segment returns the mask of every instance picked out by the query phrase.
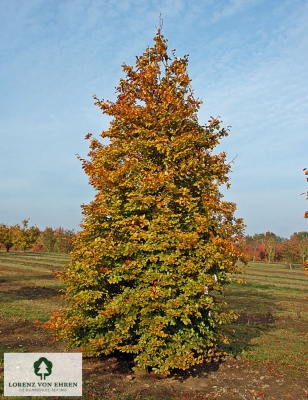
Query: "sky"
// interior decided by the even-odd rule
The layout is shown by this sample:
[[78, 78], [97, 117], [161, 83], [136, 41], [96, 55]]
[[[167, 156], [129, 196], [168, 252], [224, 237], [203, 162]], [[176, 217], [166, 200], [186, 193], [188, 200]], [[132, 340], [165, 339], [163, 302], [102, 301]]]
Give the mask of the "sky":
[[94, 193], [76, 155], [86, 158], [89, 150], [85, 135], [90, 132], [95, 137], [108, 128], [110, 120], [94, 104], [93, 95], [112, 101], [116, 99], [115, 88], [123, 75], [121, 64], [135, 65], [135, 56], [141, 55], [148, 46], [152, 46], [161, 13], [163, 20], [162, 34], [168, 39], [169, 50], [175, 49], [178, 57], [189, 54], [188, 70], [195, 96], [203, 100], [198, 116], [200, 124], [206, 124], [210, 116], [220, 116], [224, 126], [232, 126], [229, 137], [223, 139], [216, 150], [228, 152], [228, 161], [234, 160], [230, 177], [231, 189], [221, 188], [225, 200], [235, 202], [237, 206], [236, 216], [245, 219], [246, 235], [270, 231], [287, 238], [294, 232], [308, 231], [308, 221], [302, 217], [308, 206], [304, 193], [308, 188], [303, 169], [308, 166], [308, 56], [308, 0], [52, 0], [0, 0], [0, 223], [12, 225], [30, 217], [29, 224], [43, 229], [48, 226], [79, 230], [82, 217], [81, 204], [87, 204], [94, 199]]

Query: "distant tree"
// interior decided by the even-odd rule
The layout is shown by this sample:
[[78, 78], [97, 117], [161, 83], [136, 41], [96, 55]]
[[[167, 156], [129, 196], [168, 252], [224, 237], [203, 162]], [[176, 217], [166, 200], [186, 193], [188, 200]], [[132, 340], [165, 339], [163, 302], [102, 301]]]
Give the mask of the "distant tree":
[[59, 227], [55, 229], [54, 230], [55, 243], [54, 246], [54, 251], [59, 253], [64, 251], [63, 249], [65, 241], [64, 235], [64, 228], [60, 227]]
[[41, 235], [41, 239], [44, 246], [44, 251], [49, 252], [49, 253], [54, 251], [55, 245], [57, 241], [56, 233], [54, 229], [51, 227], [47, 227], [42, 231]]
[[271, 262], [274, 260], [275, 254], [275, 237], [276, 235], [271, 232], [266, 232], [265, 237], [266, 253], [267, 259], [270, 263]]
[[1, 224], [0, 227], [0, 242], [5, 248], [7, 252], [13, 247], [14, 243], [14, 236], [16, 228], [8, 226], [4, 224]]
[[62, 227], [55, 228], [50, 227], [46, 227], [41, 233], [36, 243], [35, 247], [37, 251], [54, 252], [70, 253], [74, 249], [73, 242], [74, 238], [76, 234], [75, 234], [74, 230], [65, 229]]
[[285, 240], [283, 244], [282, 249], [283, 256], [285, 260], [289, 265], [289, 268], [292, 269], [292, 264], [299, 260], [299, 246], [296, 235], [294, 233], [290, 238], [289, 240]]
[[266, 234], [261, 233], [252, 235], [246, 235], [244, 239], [245, 243], [244, 252], [246, 256], [249, 260], [255, 261], [262, 260], [268, 260], [269, 262], [278, 261], [282, 260], [282, 244], [285, 239], [277, 235], [272, 232], [266, 232]]
[[276, 261], [281, 258], [281, 254], [277, 254], [277, 250], [281, 250], [281, 246], [278, 245], [283, 243], [285, 239], [279, 236], [272, 232], [266, 232], [265, 236], [266, 254], [267, 260], [270, 262]]
[[293, 235], [296, 235], [298, 242], [299, 242], [304, 239], [308, 239], [308, 232], [306, 231], [302, 231], [298, 232], [294, 232]]
[[286, 239], [282, 238], [275, 244], [275, 254], [274, 261], [277, 262], [282, 261], [283, 257], [283, 251], [282, 253], [283, 248], [283, 244]]
[[245, 237], [245, 242], [244, 253], [247, 260], [248, 261], [255, 261], [256, 259], [255, 249], [253, 245], [250, 243], [247, 244], [246, 239]]
[[295, 235], [297, 239], [299, 250], [299, 254], [300, 262], [304, 263], [305, 261], [308, 257], [308, 232], [306, 231], [303, 231], [299, 232], [294, 232], [293, 236], [294, 235]]
[[17, 224], [16, 226], [15, 224], [14, 239], [14, 246], [24, 251], [31, 249], [36, 242], [40, 234], [40, 229], [34, 226], [28, 227], [29, 219], [26, 219], [22, 221], [22, 227], [21, 227]]
[[82, 160], [84, 169], [96, 191], [95, 200], [83, 207], [84, 219], [81, 232], [77, 235], [70, 265], [61, 276], [67, 286], [65, 294], [67, 309], [63, 312], [56, 312], [45, 325], [72, 346], [82, 347], [86, 354], [109, 354], [115, 351], [135, 354], [136, 369], [152, 367], [155, 372], [167, 373], [174, 368], [186, 369], [212, 356], [226, 338], [221, 329], [222, 324], [230, 322], [234, 317], [234, 313], [225, 309], [217, 296], [232, 280], [231, 275], [241, 272], [237, 263], [242, 254], [239, 243], [244, 228], [243, 221], [234, 217], [236, 205], [222, 200], [219, 185], [228, 184], [230, 166], [224, 153], [212, 154], [213, 150], [228, 133], [219, 120], [211, 117], [206, 126], [199, 125], [197, 117], [200, 101], [194, 98], [187, 72], [188, 57], [170, 59], [167, 53], [166, 41], [158, 29], [153, 48], [147, 48], [144, 54], [136, 59], [136, 68], [124, 65], [125, 78], [121, 78], [117, 88], [118, 96], [115, 103], [96, 99], [96, 104], [105, 114], [113, 117], [109, 129], [101, 134], [102, 138], [110, 137], [110, 144], [104, 145], [96, 139], [91, 140], [90, 161]]
[[76, 236], [74, 230], [70, 230], [66, 229], [64, 232], [62, 248], [63, 252], [67, 253], [67, 254], [73, 251], [74, 249], [74, 240]]
[[245, 252], [250, 255], [250, 256], [253, 262], [254, 261], [261, 259], [260, 254], [260, 245], [265, 242], [265, 234], [261, 233], [262, 234], [254, 234], [253, 236], [247, 235], [245, 237], [245, 242], [247, 246]]
[[306, 262], [305, 261], [308, 257], [308, 238], [303, 238], [299, 240], [299, 255], [302, 263]]

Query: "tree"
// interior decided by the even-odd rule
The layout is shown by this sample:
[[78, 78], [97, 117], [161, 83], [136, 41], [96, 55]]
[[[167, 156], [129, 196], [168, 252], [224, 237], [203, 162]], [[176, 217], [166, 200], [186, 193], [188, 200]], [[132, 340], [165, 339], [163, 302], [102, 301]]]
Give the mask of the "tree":
[[275, 254], [274, 261], [279, 262], [283, 259], [283, 244], [286, 239], [285, 239], [281, 237], [280, 236], [280, 240], [275, 244]]
[[247, 235], [245, 237], [246, 246], [245, 253], [252, 258], [252, 261], [255, 261], [256, 259], [260, 259], [260, 254], [259, 248], [260, 244], [264, 243], [265, 239], [265, 235], [263, 233], [259, 234], [254, 234], [253, 236]]
[[302, 263], [304, 263], [308, 256], [308, 232], [305, 231], [301, 231], [293, 234], [297, 236], [297, 238], [299, 245], [299, 255]]
[[265, 241], [266, 247], [266, 252], [268, 261], [271, 262], [274, 260], [275, 254], [275, 241], [273, 237], [271, 232], [266, 232], [266, 237]]
[[14, 243], [14, 238], [16, 227], [8, 226], [4, 224], [1, 224], [0, 227], [0, 243], [5, 247], [7, 252], [9, 252], [10, 248], [13, 247]]
[[64, 229], [63, 227], [59, 227], [54, 229], [51, 227], [46, 227], [40, 234], [39, 239], [37, 240], [35, 249], [38, 251], [55, 252], [70, 253], [73, 249], [73, 240], [75, 236], [74, 230]]
[[236, 261], [243, 256], [239, 244], [244, 228], [243, 220], [234, 218], [236, 204], [223, 201], [218, 187], [224, 183], [229, 187], [228, 176], [231, 166], [226, 161], [226, 153], [213, 154], [213, 150], [228, 133], [228, 129], [221, 128], [221, 120], [212, 117], [204, 127], [198, 123], [197, 114], [201, 101], [194, 98], [187, 72], [188, 57], [171, 59], [167, 53], [167, 44], [159, 28], [154, 40], [154, 46], [136, 59], [136, 67], [122, 65], [126, 78], [121, 78], [117, 90], [118, 96], [115, 102], [100, 100], [95, 96], [95, 104], [107, 115], [113, 117], [108, 130], [101, 133], [101, 138], [110, 138], [110, 144], [103, 145], [99, 140], [91, 138], [89, 160], [81, 159], [83, 168], [96, 191], [95, 199], [83, 208], [84, 217], [81, 231], [74, 241], [75, 247], [69, 267], [59, 276], [66, 284], [65, 298], [68, 308], [63, 312], [56, 312], [44, 326], [54, 331], [57, 339], [66, 339], [71, 347], [81, 347], [86, 354], [134, 353], [136, 369], [151, 367], [154, 371], [167, 374], [173, 368], [187, 369], [192, 365], [202, 362], [213, 354], [220, 341], [227, 341], [220, 326], [235, 318], [235, 313], [226, 310], [218, 295], [233, 280], [229, 275], [241, 272]]
[[22, 221], [22, 227], [18, 226], [20, 225], [15, 225], [16, 229], [14, 240], [14, 245], [18, 248], [24, 251], [29, 250], [33, 246], [40, 235], [40, 231], [39, 228], [32, 226], [33, 227], [28, 227], [29, 219], [26, 219]]
[[64, 232], [64, 242], [62, 246], [62, 250], [67, 254], [73, 251], [74, 250], [74, 246], [73, 242], [76, 235], [74, 231], [75, 230], [71, 230], [67, 229]]
[[290, 238], [289, 240], [285, 240], [282, 247], [282, 252], [284, 257], [286, 261], [289, 265], [289, 268], [292, 269], [292, 263], [296, 262], [299, 258], [299, 245], [297, 239], [296, 234], [293, 234]]
[[70, 230], [59, 227], [54, 230], [55, 241], [55, 245], [54, 247], [55, 251], [59, 252], [70, 253], [73, 249], [73, 240], [75, 236], [75, 234], [74, 230]]
[[270, 262], [274, 262], [272, 261], [277, 260], [280, 258], [280, 254], [278, 254], [278, 248], [281, 252], [281, 246], [277, 246], [278, 244], [282, 244], [284, 240], [282, 237], [278, 236], [272, 232], [266, 232], [265, 236], [265, 240], [266, 250], [267, 260]]
[[54, 251], [54, 249], [57, 239], [54, 229], [51, 227], [46, 227], [43, 232], [42, 230], [41, 236], [41, 239], [43, 243], [44, 247], [44, 250], [50, 253]]

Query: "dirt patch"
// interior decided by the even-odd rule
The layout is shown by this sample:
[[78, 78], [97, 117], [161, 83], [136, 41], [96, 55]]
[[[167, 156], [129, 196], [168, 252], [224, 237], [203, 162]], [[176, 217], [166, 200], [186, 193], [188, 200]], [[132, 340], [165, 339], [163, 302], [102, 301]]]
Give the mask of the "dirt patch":
[[[263, 364], [237, 358], [230, 357], [220, 362], [213, 362], [194, 367], [187, 371], [175, 371], [167, 378], [153, 373], [139, 372], [135, 373], [132, 369], [134, 364], [131, 358], [121, 354], [94, 358], [83, 358], [83, 379], [85, 383], [85, 390], [96, 399], [100, 399], [104, 392], [106, 398], [119, 398], [123, 393], [133, 396], [153, 397], [157, 399], [169, 399], [177, 397], [181, 399], [207, 399], [211, 400], [218, 399], [226, 400], [233, 399], [244, 399], [248, 400], [257, 399], [277, 400], [290, 399], [298, 400], [303, 399], [308, 399], [308, 382], [302, 371], [298, 370], [298, 376], [294, 378], [289, 375], [287, 370], [283, 371], [275, 365], [268, 363]], [[61, 352], [65, 349], [63, 344], [49, 340], [48, 335], [41, 328], [35, 327], [30, 321], [10, 318], [2, 318], [0, 324], [0, 347], [6, 352]]]
[[274, 323], [275, 319], [273, 315], [269, 312], [268, 314], [264, 315], [254, 314], [256, 315], [248, 314], [241, 314], [235, 322], [236, 325], [245, 325], [243, 324], [250, 325], [260, 325], [264, 327], [268, 327]]
[[108, 360], [85, 360], [84, 366], [87, 378], [100, 385], [119, 393], [124, 392], [134, 395], [152, 396], [159, 399], [173, 398], [177, 396], [181, 398], [218, 399], [277, 399], [306, 399], [304, 381], [290, 380], [284, 372], [276, 371], [271, 365], [262, 365], [242, 360], [230, 358], [221, 363], [211, 363], [193, 368], [185, 373], [174, 373], [166, 378], [152, 374], [139, 373], [135, 374], [128, 371], [123, 371], [123, 362], [117, 363], [112, 358], [112, 362], [108, 364]]
[[16, 284], [14, 288], [8, 286], [2, 290], [2, 291], [8, 295], [13, 299], [26, 300], [32, 300], [45, 298], [55, 297], [59, 297], [59, 291], [58, 289], [42, 286], [23, 286]]

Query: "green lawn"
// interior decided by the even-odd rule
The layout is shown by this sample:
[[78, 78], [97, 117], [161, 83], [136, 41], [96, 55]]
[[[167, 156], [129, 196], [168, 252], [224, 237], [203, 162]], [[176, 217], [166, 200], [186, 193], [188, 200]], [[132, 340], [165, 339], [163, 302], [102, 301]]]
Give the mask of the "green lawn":
[[282, 368], [290, 367], [290, 371], [294, 367], [293, 373], [304, 368], [308, 373], [308, 353], [307, 349], [308, 337], [308, 276], [304, 275], [303, 267], [299, 265], [290, 270], [285, 264], [251, 262], [245, 270], [243, 277], [245, 284], [232, 283], [226, 292], [224, 298], [230, 308], [237, 312], [240, 316], [237, 322], [227, 327], [231, 330], [231, 342], [226, 349], [233, 355], [252, 360], [273, 362]]

